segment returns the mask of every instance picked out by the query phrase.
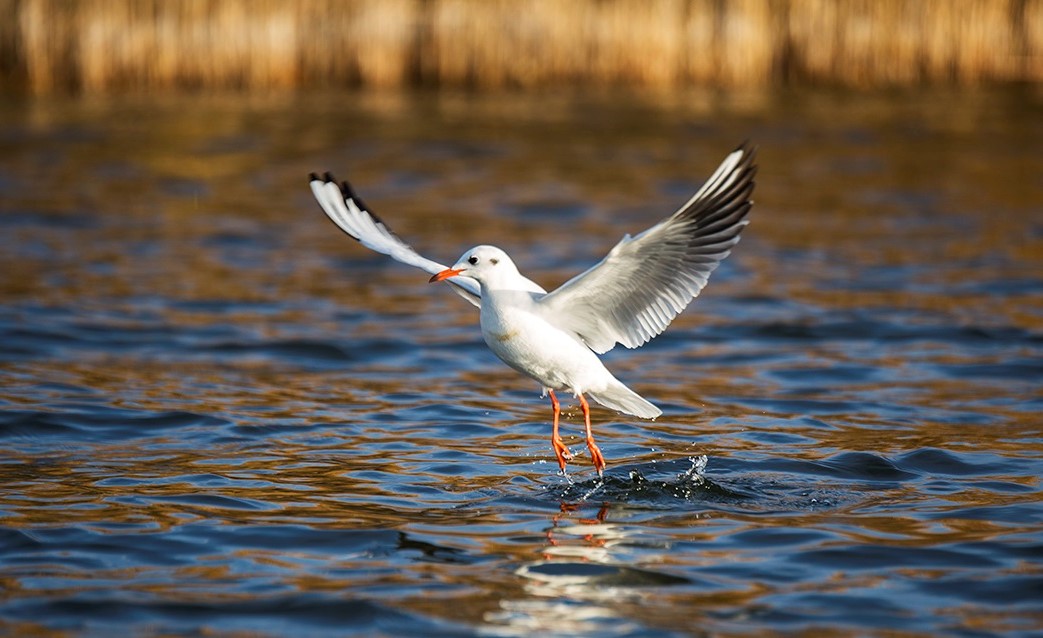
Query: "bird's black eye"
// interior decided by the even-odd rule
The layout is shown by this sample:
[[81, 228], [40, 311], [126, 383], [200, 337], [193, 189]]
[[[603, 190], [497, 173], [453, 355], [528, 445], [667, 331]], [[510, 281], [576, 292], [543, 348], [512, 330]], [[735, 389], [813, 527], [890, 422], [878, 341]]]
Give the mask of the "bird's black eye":
[[472, 256], [468, 258], [468, 262], [472, 265], [476, 265], [477, 264], [479, 260], [477, 256]]
[[495, 265], [499, 263], [499, 260], [496, 258], [491, 258], [490, 261], [492, 265]]

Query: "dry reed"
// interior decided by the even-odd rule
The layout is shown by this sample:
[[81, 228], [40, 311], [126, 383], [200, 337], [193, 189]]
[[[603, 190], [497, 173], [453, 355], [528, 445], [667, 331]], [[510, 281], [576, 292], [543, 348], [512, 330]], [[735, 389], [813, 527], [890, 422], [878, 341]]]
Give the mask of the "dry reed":
[[160, 88], [207, 88], [276, 89], [345, 86], [397, 87], [406, 86], [530, 87], [570, 85], [703, 86], [757, 87], [769, 84], [809, 83], [863, 86], [1043, 80], [1043, 0], [585, 0], [105, 0], [0, 0], [0, 14], [9, 17], [0, 24], [0, 85], [40, 93], [75, 90], [91, 93]]

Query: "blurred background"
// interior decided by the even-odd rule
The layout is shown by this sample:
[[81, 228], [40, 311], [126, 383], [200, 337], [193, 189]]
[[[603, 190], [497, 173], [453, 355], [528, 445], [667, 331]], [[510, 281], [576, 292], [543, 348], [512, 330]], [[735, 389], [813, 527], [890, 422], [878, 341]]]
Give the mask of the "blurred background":
[[[1043, 582], [1043, 161], [1043, 0], [517, 0], [81, 0], [0, 0], [0, 633], [18, 635], [742, 636], [772, 634], [850, 636], [1040, 636]], [[625, 233], [638, 233], [686, 202], [727, 153], [746, 139], [758, 146], [759, 170], [750, 227], [699, 298], [663, 335], [636, 351], [614, 350], [604, 358], [615, 374], [665, 411], [654, 423], [594, 409], [595, 431], [610, 466], [603, 481], [588, 466], [577, 406], [564, 415], [563, 435], [578, 457], [562, 477], [549, 447], [549, 407], [533, 384], [500, 364], [481, 341], [474, 309], [418, 272], [360, 247], [324, 219], [308, 188], [308, 173], [328, 171], [351, 181], [369, 205], [421, 253], [447, 264], [476, 243], [500, 244], [529, 276], [550, 289], [599, 260]]]
[[1037, 0], [887, 0], [876, 2], [849, 0], [740, 0], [580, 1], [532, 0], [478, 2], [473, 0], [300, 0], [293, 2], [234, 0], [82, 0], [2, 0], [0, 10], [7, 18], [1, 27], [0, 72], [4, 86], [23, 88], [35, 94], [75, 91], [94, 94], [153, 89], [258, 90], [363, 87], [465, 87], [482, 89], [620, 85], [658, 89], [825, 85], [867, 88], [939, 84], [972, 84], [1043, 80], [1043, 4]]

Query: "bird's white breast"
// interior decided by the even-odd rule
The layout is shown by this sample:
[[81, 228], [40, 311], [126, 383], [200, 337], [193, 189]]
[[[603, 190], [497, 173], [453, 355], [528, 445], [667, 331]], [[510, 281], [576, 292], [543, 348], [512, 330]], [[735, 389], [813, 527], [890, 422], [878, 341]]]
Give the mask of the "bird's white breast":
[[539, 312], [533, 293], [522, 291], [483, 291], [481, 310], [481, 326], [484, 339], [491, 350], [510, 367], [534, 379], [545, 388], [578, 392], [602, 389], [613, 378], [594, 353], [570, 333], [556, 326]]

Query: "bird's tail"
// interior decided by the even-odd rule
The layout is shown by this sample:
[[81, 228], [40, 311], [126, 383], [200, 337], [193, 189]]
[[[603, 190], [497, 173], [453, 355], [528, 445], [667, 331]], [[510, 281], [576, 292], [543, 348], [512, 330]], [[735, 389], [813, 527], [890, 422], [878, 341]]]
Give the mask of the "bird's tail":
[[613, 378], [613, 382], [605, 390], [597, 392], [588, 391], [587, 395], [596, 402], [608, 408], [624, 413], [643, 418], [653, 419], [661, 415], [662, 411], [654, 405]]

